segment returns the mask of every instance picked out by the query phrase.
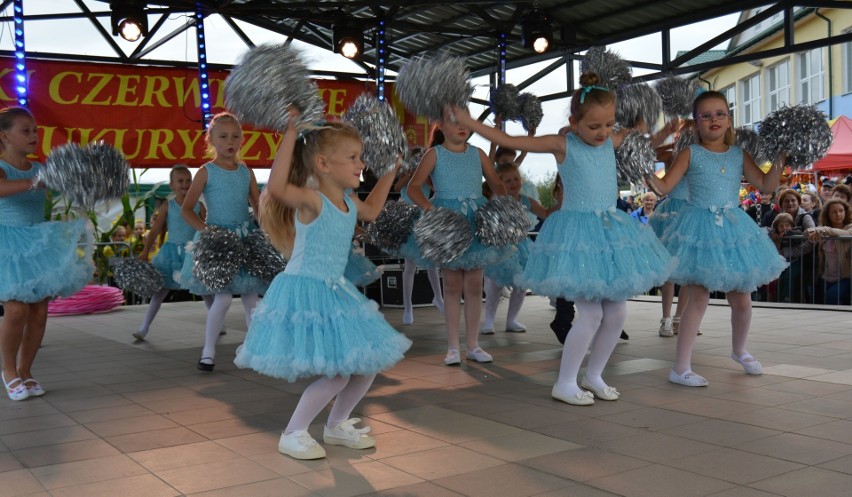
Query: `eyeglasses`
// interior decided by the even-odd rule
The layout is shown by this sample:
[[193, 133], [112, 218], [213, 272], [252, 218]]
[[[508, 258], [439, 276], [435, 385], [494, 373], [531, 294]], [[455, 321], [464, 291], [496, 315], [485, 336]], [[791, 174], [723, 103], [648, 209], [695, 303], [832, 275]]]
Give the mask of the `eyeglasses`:
[[701, 113], [696, 116], [699, 120], [710, 121], [714, 119], [719, 120], [725, 119], [725, 118], [729, 117], [729, 113], [724, 111], [717, 111], [713, 113]]

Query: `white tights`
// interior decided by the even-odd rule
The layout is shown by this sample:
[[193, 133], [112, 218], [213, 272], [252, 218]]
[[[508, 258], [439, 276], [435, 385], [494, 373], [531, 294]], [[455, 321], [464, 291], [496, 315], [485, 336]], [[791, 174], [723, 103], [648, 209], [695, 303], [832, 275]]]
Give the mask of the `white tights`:
[[[228, 310], [232, 302], [233, 296], [226, 293], [217, 293], [213, 298], [213, 303], [209, 306], [205, 330], [205, 341], [201, 356], [203, 358], [215, 359], [216, 348], [216, 344]], [[241, 299], [245, 314], [245, 319], [247, 328], [250, 326], [253, 313], [259, 299], [258, 294], [255, 293], [241, 294]]]
[[[413, 259], [405, 259], [402, 277], [404, 313], [409, 316], [413, 316], [413, 312], [412, 295], [417, 266]], [[440, 282], [438, 268], [427, 268], [427, 274], [433, 293], [433, 303], [440, 312], [442, 312], [444, 304]]]
[[375, 379], [375, 374], [365, 376], [359, 375], [351, 376], [321, 377], [309, 385], [304, 391], [284, 432], [285, 435], [295, 431], [307, 430], [311, 423], [316, 417], [328, 404], [331, 400], [336, 399], [327, 420], [326, 426], [332, 427], [348, 419], [355, 407], [366, 394]]
[[[492, 278], [486, 276], [484, 280], [486, 297], [483, 328], [493, 328], [493, 324], [502, 293], [502, 287], [497, 284]], [[526, 295], [526, 291], [518, 288], [512, 287], [507, 313], [506, 324], [507, 329], [518, 326], [517, 317], [525, 299]]]
[[565, 340], [558, 378], [555, 387], [568, 396], [572, 396], [581, 391], [577, 383], [578, 373], [587, 349], [591, 348], [585, 375], [586, 381], [596, 388], [603, 389], [606, 385], [602, 378], [602, 373], [619, 339], [626, 316], [626, 301], [608, 301], [596, 302], [579, 300], [575, 302], [577, 310], [577, 317], [571, 330]]
[[[166, 288], [163, 288], [153, 295], [146, 310], [146, 312], [139, 330], [139, 335], [146, 336], [152, 323], [156, 316], [163, 302], [167, 296], [170, 290]], [[202, 298], [208, 311], [213, 303], [213, 295], [204, 295]]]

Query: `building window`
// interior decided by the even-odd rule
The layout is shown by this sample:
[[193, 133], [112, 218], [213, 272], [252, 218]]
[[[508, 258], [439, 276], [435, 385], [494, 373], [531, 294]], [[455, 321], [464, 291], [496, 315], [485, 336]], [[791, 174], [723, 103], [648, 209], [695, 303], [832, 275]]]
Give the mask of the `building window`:
[[825, 81], [823, 55], [823, 51], [820, 47], [798, 55], [799, 93], [799, 102], [806, 104], [815, 104], [825, 99], [824, 93]]
[[789, 105], [790, 101], [789, 64], [786, 60], [772, 67], [767, 70], [767, 90], [768, 104], [767, 113], [774, 111], [784, 106]]
[[742, 106], [741, 119], [740, 123], [743, 126], [753, 127], [755, 123], [759, 122], [761, 118], [760, 74], [759, 73], [741, 81]]
[[730, 114], [734, 123], [738, 124], [740, 119], [736, 112], [737, 103], [735, 86], [731, 85], [718, 91], [723, 94], [727, 100]]
[[852, 42], [846, 42], [841, 45], [842, 58], [841, 63], [841, 68], [843, 76], [843, 93], [852, 93]]

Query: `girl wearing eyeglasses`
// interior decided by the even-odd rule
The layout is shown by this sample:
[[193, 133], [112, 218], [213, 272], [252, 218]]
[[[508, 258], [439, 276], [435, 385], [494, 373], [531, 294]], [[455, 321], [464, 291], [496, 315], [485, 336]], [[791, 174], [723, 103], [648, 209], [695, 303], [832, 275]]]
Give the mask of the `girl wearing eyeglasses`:
[[691, 370], [692, 352], [700, 324], [708, 305], [710, 291], [725, 291], [732, 311], [732, 358], [742, 366], [747, 374], [762, 375], [762, 365], [745, 349], [751, 320], [751, 293], [759, 286], [777, 278], [787, 265], [778, 253], [769, 237], [737, 205], [742, 176], [763, 192], [770, 191], [779, 183], [784, 157], [767, 173], [763, 173], [748, 154], [735, 144], [728, 104], [723, 94], [709, 91], [699, 95], [693, 103], [693, 116], [696, 121], [696, 143], [679, 153], [663, 180], [651, 175], [647, 179], [652, 189], [659, 194], [669, 193], [685, 176], [689, 183], [689, 201], [663, 237], [663, 242], [678, 263], [670, 278], [689, 292], [689, 303], [681, 319], [676, 348], [676, 362], [669, 374], [669, 382], [693, 387], [708, 386], [707, 380]]

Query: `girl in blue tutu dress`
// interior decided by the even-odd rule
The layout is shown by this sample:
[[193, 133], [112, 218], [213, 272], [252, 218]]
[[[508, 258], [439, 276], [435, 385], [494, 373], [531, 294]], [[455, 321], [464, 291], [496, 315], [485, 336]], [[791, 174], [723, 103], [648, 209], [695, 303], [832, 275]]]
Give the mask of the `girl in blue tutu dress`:
[[[145, 240], [139, 259], [148, 262], [150, 252], [157, 238], [167, 229], [168, 237], [151, 262], [162, 275], [165, 286], [152, 296], [141, 325], [137, 332], [131, 334], [136, 341], [144, 341], [152, 323], [170, 290], [178, 290], [182, 288], [174, 278], [175, 273], [179, 273], [183, 267], [186, 256], [186, 244], [192, 240], [197, 231], [182, 218], [181, 208], [192, 182], [191, 172], [186, 166], [178, 165], [171, 168], [169, 184], [174, 196], [163, 203], [157, 211], [156, 218]], [[198, 202], [193, 210], [202, 219], [206, 219], [206, 207]], [[213, 302], [213, 295], [202, 295], [204, 302], [208, 309]]]
[[[59, 296], [69, 296], [82, 289], [91, 278], [94, 270], [91, 259], [91, 237], [84, 220], [61, 222], [45, 220], [46, 191], [34, 181], [41, 166], [28, 160], [27, 156], [36, 152], [38, 141], [36, 122], [28, 110], [16, 106], [0, 110], [0, 254], [0, 300], [3, 304], [5, 314], [0, 323], [0, 352], [2, 360], [2, 380], [9, 398], [16, 401], [45, 394], [45, 389], [33, 378], [31, 367], [44, 337], [49, 299]], [[78, 251], [78, 244], [82, 241], [86, 242], [86, 250]]]
[[698, 141], [679, 154], [663, 179], [648, 176], [649, 185], [659, 193], [669, 192], [684, 176], [689, 181], [689, 201], [666, 231], [663, 241], [678, 263], [670, 279], [686, 288], [689, 293], [689, 301], [681, 320], [677, 341], [675, 365], [669, 374], [669, 381], [686, 386], [706, 386], [709, 382], [691, 370], [692, 352], [700, 324], [708, 305], [710, 291], [726, 291], [732, 314], [732, 358], [742, 366], [748, 374], [762, 374], [762, 365], [745, 349], [751, 320], [751, 292], [778, 277], [786, 266], [785, 260], [778, 253], [769, 237], [738, 206], [742, 175], [753, 185], [763, 191], [772, 191], [779, 182], [782, 167], [774, 167], [764, 174], [748, 154], [735, 145], [727, 100], [721, 93], [710, 91], [701, 94], [694, 101], [693, 116], [696, 121], [695, 135]]
[[[243, 237], [257, 227], [248, 208], [252, 206], [252, 212], [258, 212], [259, 191], [254, 173], [243, 163], [237, 161], [243, 138], [240, 121], [230, 113], [220, 113], [212, 118], [207, 131], [206, 140], [214, 155], [214, 159], [200, 168], [195, 177], [181, 207], [181, 214], [188, 224], [197, 231], [193, 239], [197, 241], [202, 231], [209, 225], [230, 229]], [[216, 343], [234, 294], [240, 294], [244, 309], [247, 328], [251, 323], [252, 315], [260, 294], [268, 287], [268, 282], [250, 274], [243, 267], [226, 288], [213, 290], [201, 283], [193, 274], [193, 257], [186, 257], [180, 273], [176, 279], [182, 287], [197, 295], [213, 295], [213, 302], [208, 309], [204, 346], [197, 366], [199, 370], [211, 373], [214, 369]], [[195, 207], [203, 194], [207, 210], [206, 222], [199, 217]]]
[[[482, 194], [482, 179], [483, 175], [495, 195], [505, 195], [505, 189], [494, 171], [493, 164], [484, 151], [467, 143], [470, 136], [469, 128], [457, 123], [446, 112], [433, 131], [432, 146], [424, 155], [409, 183], [407, 191], [412, 201], [426, 211], [434, 207], [450, 208], [466, 216], [475, 233], [475, 211], [487, 201]], [[459, 333], [461, 313], [461, 299], [464, 298], [467, 359], [482, 363], [492, 362], [493, 357], [479, 346], [478, 340], [484, 267], [508, 259], [515, 250], [514, 245], [499, 248], [484, 246], [475, 237], [470, 247], [461, 255], [442, 267], [444, 290], [444, 314], [448, 337], [448, 351], [443, 362], [447, 365], [457, 365], [461, 362]], [[421, 189], [430, 177], [435, 194], [428, 200]]]
[[[529, 238], [525, 238], [517, 246], [517, 252], [508, 259], [497, 264], [486, 266], [485, 271], [485, 290], [486, 296], [484, 316], [484, 320], [480, 330], [482, 334], [494, 334], [494, 321], [498, 305], [501, 299], [503, 287], [512, 287], [508, 305], [505, 328], [505, 332], [523, 333], [527, 328], [516, 319], [526, 297], [526, 288], [514, 286], [514, 278], [522, 272], [527, 260], [532, 242]], [[546, 219], [548, 212], [538, 201], [520, 193], [523, 183], [518, 167], [515, 162], [505, 162], [497, 165], [495, 169], [508, 194], [520, 202], [525, 208], [528, 213], [532, 213], [537, 218]]]
[[[355, 428], [359, 418], [348, 419], [356, 404], [364, 397], [378, 372], [388, 369], [402, 359], [411, 342], [387, 323], [374, 302], [367, 298], [343, 275], [357, 219], [372, 220], [378, 217], [393, 181], [394, 171], [380, 178], [365, 202], [347, 193], [347, 189], [357, 187], [364, 165], [360, 159], [362, 146], [358, 131], [345, 124], [329, 123], [298, 137], [291, 117], [270, 174], [267, 203], [284, 205], [266, 210], [261, 221], [273, 244], [289, 258], [285, 271], [276, 276], [258, 308], [243, 345], [238, 349], [235, 365], [291, 382], [300, 377], [320, 377], [306, 388], [279, 442], [279, 451], [296, 459], [317, 459], [325, 456], [325, 451], [307, 431], [314, 418], [334, 399], [334, 403], [323, 432], [325, 444], [361, 449], [373, 447], [376, 441], [367, 434], [370, 428]], [[311, 175], [318, 180], [318, 189], [305, 186]], [[279, 216], [268, 216], [268, 212], [280, 212]]]
[[[552, 213], [544, 223], [531, 249], [524, 271], [514, 282], [521, 288], [529, 288], [538, 294], [574, 300], [579, 315], [565, 340], [560, 370], [551, 394], [555, 399], [574, 405], [591, 405], [596, 397], [603, 400], [618, 400], [619, 391], [603, 382], [602, 373], [618, 341], [626, 315], [626, 299], [663, 283], [671, 270], [671, 257], [651, 230], [615, 207], [612, 200], [618, 193], [614, 147], [620, 144], [621, 138], [611, 132], [615, 121], [615, 95], [598, 85], [598, 75], [584, 72], [580, 80], [582, 87], [573, 93], [570, 110], [571, 131], [565, 136], [513, 137], [470, 118], [466, 112], [461, 112], [460, 122], [498, 145], [531, 152], [554, 154], [564, 186], [564, 201], [559, 211]], [[578, 385], [578, 371], [591, 343], [591, 350], [585, 375]]]
[[[412, 297], [415, 277], [418, 264], [418, 251], [414, 237], [413, 232], [407, 242], [401, 247], [400, 252], [404, 259], [402, 278], [403, 314], [402, 323], [407, 326], [414, 323]], [[428, 279], [433, 292], [433, 298], [432, 303], [442, 316], [444, 311], [444, 302], [438, 268], [421, 262], [426, 269]], [[400, 193], [400, 198], [407, 203], [415, 205], [409, 196], [407, 190], [413, 171], [400, 175], [393, 188]], [[422, 185], [421, 190], [424, 196], [428, 198], [432, 190], [428, 182]], [[422, 156], [424, 152], [422, 147], [416, 147], [412, 154]]]
[[[665, 232], [679, 212], [687, 203], [689, 196], [688, 181], [683, 180], [668, 194], [666, 198], [657, 205], [652, 216], [648, 219], [648, 224], [661, 241]], [[688, 302], [688, 291], [678, 291], [677, 303], [674, 316], [671, 314], [674, 297], [675, 283], [668, 281], [661, 288], [661, 294], [662, 315], [658, 334], [663, 337], [671, 337], [678, 333], [681, 316]], [[671, 152], [667, 152], [665, 159], [666, 169], [670, 168], [673, 158]], [[688, 128], [682, 127], [680, 133], [684, 132]], [[693, 127], [688, 122], [683, 126]], [[658, 160], [662, 159], [658, 155]]]

